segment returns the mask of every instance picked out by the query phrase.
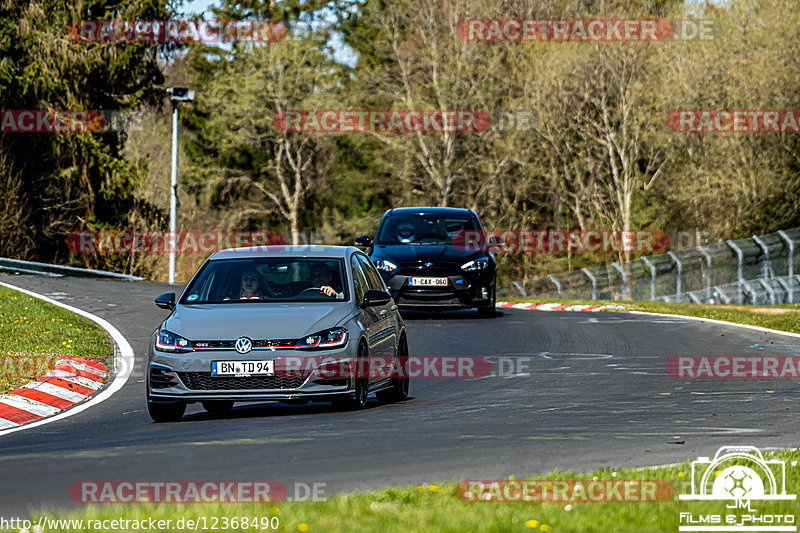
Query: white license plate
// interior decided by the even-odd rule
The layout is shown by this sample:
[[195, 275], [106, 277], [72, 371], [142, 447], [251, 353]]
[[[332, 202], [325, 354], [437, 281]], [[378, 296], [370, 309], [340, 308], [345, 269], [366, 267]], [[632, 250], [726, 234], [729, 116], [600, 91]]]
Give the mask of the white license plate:
[[213, 361], [211, 364], [211, 372], [212, 376], [240, 376], [263, 375], [274, 375], [274, 360], [266, 361]]
[[410, 277], [409, 280], [409, 286], [448, 286], [448, 278], [421, 277]]

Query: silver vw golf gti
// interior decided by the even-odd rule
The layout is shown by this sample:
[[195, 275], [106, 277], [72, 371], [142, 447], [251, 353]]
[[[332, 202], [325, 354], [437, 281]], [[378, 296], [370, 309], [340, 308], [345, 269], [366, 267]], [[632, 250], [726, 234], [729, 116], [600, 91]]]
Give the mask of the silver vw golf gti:
[[329, 400], [342, 407], [354, 409], [365, 407], [368, 395], [374, 392], [382, 403], [407, 399], [409, 384], [407, 375], [386, 369], [404, 368], [409, 353], [404, 322], [382, 279], [369, 258], [357, 248], [330, 246], [272, 246], [222, 250], [209, 257], [193, 276], [177, 300], [174, 293], [163, 294], [154, 301], [158, 307], [172, 311], [151, 337], [147, 368], [147, 402], [150, 416], [157, 422], [179, 420], [189, 403], [200, 402], [209, 412], [220, 413], [230, 410], [235, 402], [275, 400], [293, 404]]

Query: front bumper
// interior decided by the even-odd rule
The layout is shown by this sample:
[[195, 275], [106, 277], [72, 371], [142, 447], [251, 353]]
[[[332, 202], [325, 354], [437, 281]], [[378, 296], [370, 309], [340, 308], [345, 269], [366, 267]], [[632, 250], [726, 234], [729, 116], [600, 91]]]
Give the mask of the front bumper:
[[[292, 350], [254, 351], [242, 356], [234, 351], [223, 350], [208, 352], [192, 352], [181, 354], [167, 353], [153, 350], [148, 367], [147, 378], [148, 400], [152, 402], [194, 402], [212, 400], [255, 401], [286, 400], [304, 399], [324, 401], [334, 399], [351, 397], [355, 390], [353, 379], [340, 376], [322, 375], [317, 371], [299, 371], [307, 367], [301, 362], [305, 358], [331, 358], [341, 362], [355, 361], [356, 354], [350, 354], [350, 346], [336, 350], [301, 353]], [[294, 359], [288, 372], [277, 371], [275, 376], [211, 376], [211, 361], [244, 360], [275, 360], [276, 369], [286, 368], [279, 360], [288, 357]]]
[[[448, 275], [421, 272], [412, 274], [399, 273], [390, 277], [386, 282], [395, 301], [400, 308], [409, 309], [423, 309], [428, 308], [451, 309], [485, 307], [494, 305], [493, 297], [494, 291], [494, 273], [483, 273], [468, 277], [462, 274]], [[408, 285], [410, 277], [446, 277], [449, 285], [440, 287], [416, 287]]]

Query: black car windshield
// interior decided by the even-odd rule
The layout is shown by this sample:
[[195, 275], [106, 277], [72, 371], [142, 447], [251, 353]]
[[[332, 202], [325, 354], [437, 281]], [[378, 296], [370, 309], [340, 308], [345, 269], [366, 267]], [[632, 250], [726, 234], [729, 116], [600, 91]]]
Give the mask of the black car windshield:
[[298, 301], [315, 302], [348, 300], [342, 259], [275, 257], [276, 258], [231, 259], [208, 261], [184, 293], [181, 304], [233, 303]]
[[453, 244], [454, 239], [462, 238], [467, 231], [479, 231], [473, 218], [467, 215], [413, 214], [411, 215], [391, 215], [382, 224], [380, 233], [377, 238], [376, 244], [390, 245], [397, 244]]

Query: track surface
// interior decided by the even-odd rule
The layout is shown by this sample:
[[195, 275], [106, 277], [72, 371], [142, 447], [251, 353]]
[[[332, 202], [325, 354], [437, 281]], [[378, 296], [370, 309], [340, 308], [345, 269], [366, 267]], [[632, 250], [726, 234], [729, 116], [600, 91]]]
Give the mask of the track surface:
[[[619, 313], [543, 312], [505, 309], [496, 320], [480, 320], [471, 313], [406, 314], [411, 354], [527, 357], [530, 375], [464, 380], [412, 380], [410, 402], [382, 407], [373, 402], [362, 412], [335, 412], [326, 403], [297, 408], [273, 404], [239, 404], [228, 418], [213, 418], [198, 405], [192, 405], [181, 423], [153, 424], [146, 413], [143, 363], [149, 336], [167, 313], [152, 305], [155, 296], [173, 289], [164, 284], [101, 281], [73, 278], [55, 279], [2, 275], [0, 280], [44, 294], [105, 318], [123, 333], [136, 351], [137, 366], [125, 387], [104, 403], [61, 421], [0, 437], [0, 516], [24, 516], [30, 508], [74, 506], [67, 493], [71, 483], [84, 480], [278, 480], [294, 491], [292, 483], [325, 483], [327, 492], [456, 479], [492, 479], [541, 473], [554, 469], [586, 470], [602, 466], [629, 466], [661, 464], [713, 454], [720, 445], [755, 445], [763, 448], [797, 446], [800, 441], [796, 410], [800, 387], [792, 380], [676, 380], [665, 375], [665, 361], [674, 355], [751, 355], [800, 353], [800, 339], [678, 318], [649, 317]], [[750, 347], [756, 343], [768, 350]]]

